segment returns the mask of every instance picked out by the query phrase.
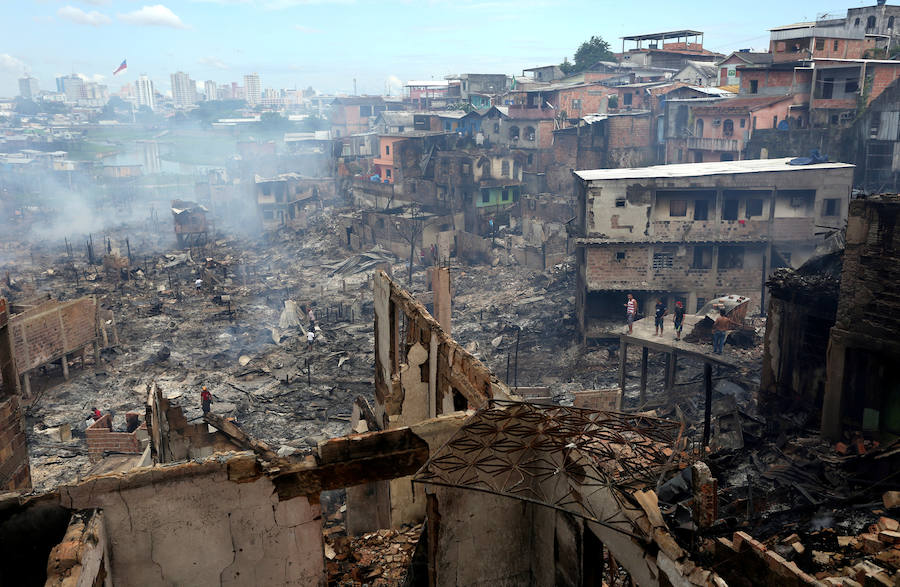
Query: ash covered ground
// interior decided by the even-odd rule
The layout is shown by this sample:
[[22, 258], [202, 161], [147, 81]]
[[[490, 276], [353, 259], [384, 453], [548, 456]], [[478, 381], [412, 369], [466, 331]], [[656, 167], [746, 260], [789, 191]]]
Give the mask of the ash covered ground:
[[[143, 412], [149, 383], [155, 381], [184, 408], [189, 419], [201, 419], [199, 390], [206, 385], [213, 395], [212, 411], [235, 419], [248, 433], [288, 453], [310, 450], [321, 439], [348, 433], [353, 399], [360, 395], [373, 401], [373, 316], [371, 276], [376, 268], [391, 268], [397, 279], [428, 304], [427, 275], [423, 267], [414, 267], [412, 284], [406, 284], [406, 264], [383, 251], [361, 256], [342, 247], [331, 222], [335, 210], [326, 208], [317, 223], [303, 234], [288, 231], [257, 237], [238, 237], [221, 228], [204, 248], [178, 249], [167, 218], [134, 221], [91, 235], [98, 264], [89, 264], [82, 234], [61, 240], [6, 241], [3, 245], [3, 275], [9, 272], [8, 294], [13, 301], [48, 295], [63, 300], [94, 294], [115, 314], [120, 345], [103, 352], [101, 365], [84, 368], [75, 360], [67, 382], [56, 364], [33, 378], [27, 416], [34, 487], [48, 488], [84, 475], [90, 470], [83, 433], [91, 407], [114, 413], [114, 427], [123, 428], [126, 411]], [[516, 266], [451, 265], [453, 297], [453, 336], [512, 386], [549, 386], [557, 402], [568, 403], [574, 390], [615, 386], [619, 367], [614, 345], [583, 348], [578, 344], [574, 311], [574, 265], [570, 262], [539, 272]], [[302, 310], [311, 303], [321, 330], [311, 349], [300, 327], [278, 327], [286, 299], [298, 303], [304, 329], [309, 327]], [[75, 439], [64, 444], [41, 432], [65, 424], [71, 425]], [[125, 271], [105, 268], [99, 257], [126, 258], [130, 248], [132, 261]], [[194, 287], [197, 277], [206, 278], [199, 290]]]

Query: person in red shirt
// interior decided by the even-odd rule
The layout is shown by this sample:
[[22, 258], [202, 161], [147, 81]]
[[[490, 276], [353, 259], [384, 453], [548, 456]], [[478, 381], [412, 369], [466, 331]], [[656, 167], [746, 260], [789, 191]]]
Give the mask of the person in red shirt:
[[208, 413], [210, 412], [211, 402], [212, 397], [211, 394], [204, 385], [201, 392], [201, 398], [202, 410], [204, 414]]
[[95, 407], [93, 407], [91, 416], [95, 422], [96, 421], [99, 420], [102, 416], [101, 412]]

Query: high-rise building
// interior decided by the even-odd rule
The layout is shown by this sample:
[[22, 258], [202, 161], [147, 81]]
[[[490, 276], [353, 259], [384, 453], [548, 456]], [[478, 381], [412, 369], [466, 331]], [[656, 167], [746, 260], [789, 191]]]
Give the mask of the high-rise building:
[[244, 85], [245, 99], [250, 106], [260, 103], [261, 93], [260, 79], [258, 73], [254, 73], [250, 74], [244, 75]]
[[184, 108], [194, 105], [196, 100], [196, 83], [185, 73], [180, 71], [170, 75], [173, 101], [176, 108]]
[[146, 106], [152, 110], [155, 110], [155, 103], [154, 86], [152, 80], [150, 80], [146, 74], [141, 74], [136, 82], [136, 86], [137, 102], [139, 106]]
[[33, 100], [37, 98], [39, 91], [39, 84], [37, 79], [27, 74], [26, 77], [18, 79], [19, 87], [19, 95], [23, 98], [29, 100]]
[[207, 80], [204, 84], [204, 89], [205, 97], [206, 101], [212, 101], [217, 100], [217, 87], [216, 83], [212, 80]]
[[78, 75], [72, 74], [56, 78], [57, 91], [64, 94], [66, 102], [75, 102], [86, 97], [84, 85], [84, 80]]

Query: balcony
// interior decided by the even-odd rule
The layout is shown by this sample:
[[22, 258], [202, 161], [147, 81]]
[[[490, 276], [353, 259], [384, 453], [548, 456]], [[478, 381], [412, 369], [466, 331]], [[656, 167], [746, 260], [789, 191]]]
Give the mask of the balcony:
[[739, 143], [741, 142], [736, 139], [693, 137], [687, 138], [687, 148], [693, 150], [701, 150], [727, 152], [736, 152], [740, 150]]

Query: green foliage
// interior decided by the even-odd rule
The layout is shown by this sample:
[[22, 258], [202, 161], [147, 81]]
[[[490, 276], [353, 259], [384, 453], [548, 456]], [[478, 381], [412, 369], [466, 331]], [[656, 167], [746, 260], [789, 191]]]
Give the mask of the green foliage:
[[614, 94], [609, 96], [608, 101], [608, 108], [613, 109], [618, 108], [618, 96]]
[[566, 75], [572, 75], [585, 70], [599, 61], [614, 61], [614, 55], [610, 49], [610, 45], [602, 37], [596, 36], [592, 36], [590, 40], [581, 44], [574, 54], [574, 62], [569, 62], [567, 57], [559, 66]]

